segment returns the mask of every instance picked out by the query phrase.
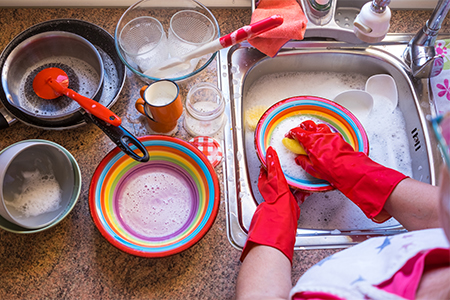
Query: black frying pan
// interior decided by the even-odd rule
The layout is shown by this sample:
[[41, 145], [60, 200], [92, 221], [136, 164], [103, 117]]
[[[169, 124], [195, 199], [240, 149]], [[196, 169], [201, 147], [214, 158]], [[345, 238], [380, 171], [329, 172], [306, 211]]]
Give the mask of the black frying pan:
[[[39, 33], [50, 31], [65, 31], [77, 34], [83, 37], [93, 44], [99, 51], [102, 56], [103, 61], [111, 61], [114, 70], [109, 70], [105, 67], [105, 73], [111, 72], [105, 77], [118, 76], [110, 81], [104, 81], [102, 98], [104, 102], [102, 103], [108, 108], [114, 104], [123, 86], [126, 76], [125, 67], [118, 56], [114, 44], [114, 38], [106, 31], [98, 26], [88, 22], [74, 19], [56, 19], [37, 24], [25, 30], [15, 37], [6, 47], [3, 51], [0, 57], [0, 73], [1, 73], [6, 59], [13, 49], [24, 40]], [[6, 97], [5, 92], [0, 87], [0, 101], [8, 112], [17, 119], [26, 124], [36, 127], [47, 129], [64, 129], [76, 127], [82, 125], [86, 122], [92, 122], [104, 131], [108, 136], [121, 150], [134, 159], [141, 162], [145, 162], [149, 160], [148, 152], [142, 143], [122, 126], [114, 127], [99, 119], [83, 111], [82, 109], [66, 117], [56, 120], [47, 120], [27, 114], [10, 104]], [[0, 114], [0, 128], [4, 128], [8, 126], [7, 118]], [[130, 148], [130, 144], [135, 146], [143, 153], [142, 157], [138, 155]], [[104, 93], [108, 90], [108, 94]]]

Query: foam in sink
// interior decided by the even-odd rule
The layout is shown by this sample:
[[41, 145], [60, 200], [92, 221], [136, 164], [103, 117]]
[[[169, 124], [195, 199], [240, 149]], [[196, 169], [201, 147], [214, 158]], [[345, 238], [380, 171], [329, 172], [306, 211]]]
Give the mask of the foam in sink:
[[[342, 91], [353, 89], [364, 89], [367, 77], [359, 74], [352, 74], [325, 72], [287, 72], [263, 76], [253, 83], [244, 97], [248, 108], [262, 105], [268, 107], [279, 101], [293, 96], [304, 95], [312, 95], [332, 99]], [[411, 159], [404, 117], [398, 106], [391, 114], [385, 98], [374, 97], [374, 108], [370, 115], [360, 121], [363, 125], [369, 138], [369, 156], [375, 161], [383, 165], [397, 170], [412, 177]], [[338, 191], [315, 193], [309, 197], [301, 207], [302, 211], [299, 223], [299, 228], [344, 229], [352, 230], [354, 229], [384, 227], [391, 225], [399, 225], [395, 218], [383, 224], [377, 224], [366, 218], [359, 208]], [[251, 128], [247, 127], [245, 132], [246, 156], [253, 191], [258, 202], [263, 201], [257, 187], [257, 181], [260, 163], [254, 150], [254, 132]], [[280, 162], [285, 172], [296, 173], [305, 171], [295, 164], [294, 155], [282, 145], [281, 138], [273, 145], [279, 154]], [[287, 133], [292, 128], [284, 128]], [[291, 122], [286, 122], [287, 126], [291, 126]]]

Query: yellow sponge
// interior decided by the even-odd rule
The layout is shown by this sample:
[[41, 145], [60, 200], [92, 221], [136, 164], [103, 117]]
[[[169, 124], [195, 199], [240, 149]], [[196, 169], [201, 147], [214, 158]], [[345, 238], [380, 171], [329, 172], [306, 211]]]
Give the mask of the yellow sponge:
[[285, 137], [285, 138], [282, 139], [282, 142], [285, 147], [292, 152], [296, 154], [303, 155], [308, 155], [303, 147], [297, 140]]
[[261, 117], [267, 109], [265, 106], [254, 106], [250, 108], [246, 111], [245, 117], [247, 125], [248, 126], [250, 130], [254, 131]]

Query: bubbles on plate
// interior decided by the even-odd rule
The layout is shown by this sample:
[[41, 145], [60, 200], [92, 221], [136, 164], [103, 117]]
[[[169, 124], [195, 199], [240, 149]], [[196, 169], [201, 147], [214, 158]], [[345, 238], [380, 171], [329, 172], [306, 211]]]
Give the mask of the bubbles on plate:
[[164, 168], [152, 167], [152, 171], [140, 172], [128, 178], [118, 195], [118, 209], [121, 219], [126, 227], [129, 231], [145, 238], [155, 238], [167, 236], [175, 233], [184, 227], [188, 222], [191, 216], [193, 209], [193, 194], [189, 182], [173, 171]]
[[297, 155], [292, 152], [286, 148], [283, 144], [282, 140], [289, 131], [291, 129], [298, 126], [301, 123], [306, 120], [314, 120], [317, 124], [322, 123], [320, 120], [303, 115], [297, 115], [285, 119], [281, 121], [278, 125], [273, 131], [269, 144], [271, 146], [276, 149], [280, 162], [282, 168], [285, 174], [293, 178], [304, 179], [310, 179], [314, 178], [301, 168], [300, 168], [294, 162]]

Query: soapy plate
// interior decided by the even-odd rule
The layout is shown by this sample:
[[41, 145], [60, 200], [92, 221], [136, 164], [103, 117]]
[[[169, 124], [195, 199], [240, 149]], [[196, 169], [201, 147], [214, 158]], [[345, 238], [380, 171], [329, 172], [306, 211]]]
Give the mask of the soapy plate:
[[[318, 123], [324, 123], [328, 125], [332, 131], [339, 132], [344, 139], [357, 151], [368, 154], [369, 146], [367, 135], [362, 125], [354, 115], [348, 110], [342, 106], [332, 101], [320, 97], [310, 96], [298, 96], [279, 101], [272, 106], [263, 114], [258, 123], [255, 132], [255, 145], [258, 157], [265, 167], [266, 149], [270, 146], [274, 131], [280, 123], [290, 118], [295, 118], [300, 120], [294, 127], [299, 125], [304, 120], [312, 120]], [[284, 172], [289, 185], [294, 188], [309, 191], [325, 191], [333, 189], [327, 181], [315, 178], [311, 176], [303, 178]], [[295, 164], [294, 160], [291, 164]]]

